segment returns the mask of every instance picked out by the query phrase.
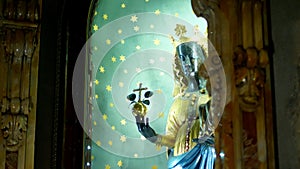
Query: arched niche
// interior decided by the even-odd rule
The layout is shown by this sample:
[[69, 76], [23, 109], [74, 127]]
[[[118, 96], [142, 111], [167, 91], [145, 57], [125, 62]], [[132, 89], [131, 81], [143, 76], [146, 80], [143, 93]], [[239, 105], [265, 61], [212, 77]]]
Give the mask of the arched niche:
[[81, 54], [85, 54], [86, 75], [86, 95], [88, 102], [86, 106], [86, 113], [81, 123], [84, 127], [87, 136], [85, 140], [84, 168], [116, 168], [120, 167], [133, 168], [167, 168], [166, 148], [158, 147], [141, 137], [136, 128], [134, 118], [129, 107], [130, 102], [126, 101], [126, 96], [136, 88], [138, 83], [142, 82], [145, 87], [154, 92], [148, 115], [151, 125], [155, 128], [158, 133], [163, 133], [165, 128], [165, 123], [167, 118], [168, 110], [172, 100], [172, 94], [174, 85], [172, 67], [174, 48], [170, 37], [179, 40], [175, 30], [177, 25], [184, 25], [187, 32], [185, 36], [197, 39], [202, 42], [204, 47], [208, 40], [207, 23], [207, 16], [203, 17], [197, 16], [190, 0], [172, 0], [163, 2], [155, 0], [150, 0], [140, 1], [130, 0], [122, 2], [117, 2], [98, 0], [91, 3], [88, 21], [87, 42]]

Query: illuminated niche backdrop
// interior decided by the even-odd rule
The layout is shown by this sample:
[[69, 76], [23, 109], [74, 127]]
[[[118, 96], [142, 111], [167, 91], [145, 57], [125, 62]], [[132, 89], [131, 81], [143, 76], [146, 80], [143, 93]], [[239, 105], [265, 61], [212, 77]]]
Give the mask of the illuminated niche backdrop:
[[[177, 24], [184, 25], [187, 31], [186, 36], [190, 37], [195, 36], [195, 32], [206, 35], [207, 25], [205, 19], [196, 17], [192, 9], [190, 0], [117, 0], [113, 1], [105, 0], [99, 0], [92, 3], [88, 39], [86, 46], [90, 70], [89, 77], [90, 96], [88, 96], [92, 105], [89, 113], [85, 115], [84, 129], [91, 140], [91, 143], [85, 151], [90, 151], [91, 159], [85, 163], [91, 168], [96, 169], [102, 168], [106, 169], [125, 168], [133, 169], [137, 168], [154, 169], [162, 169], [167, 168], [166, 150], [165, 147], [158, 147], [145, 139], [141, 135], [138, 131], [126, 96], [132, 92], [132, 90], [138, 88], [139, 83], [148, 88], [143, 93], [150, 90], [154, 93], [150, 100], [147, 117], [149, 118], [150, 124], [158, 133], [164, 133], [169, 108], [173, 100], [172, 94], [174, 85], [172, 66], [174, 54], [174, 47], [170, 40], [170, 35], [176, 38], [175, 29]], [[204, 35], [200, 35], [206, 42]]]

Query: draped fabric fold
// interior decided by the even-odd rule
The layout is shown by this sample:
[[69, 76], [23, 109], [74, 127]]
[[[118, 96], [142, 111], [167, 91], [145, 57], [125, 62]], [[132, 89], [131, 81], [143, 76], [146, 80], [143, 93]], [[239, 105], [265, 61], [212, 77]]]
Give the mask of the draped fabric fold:
[[169, 156], [168, 165], [168, 169], [210, 169], [214, 168], [214, 163], [216, 155], [215, 156], [215, 151], [214, 147], [210, 146], [209, 144], [203, 143], [199, 143], [191, 150], [183, 154], [177, 156], [173, 156], [173, 152], [172, 149]]

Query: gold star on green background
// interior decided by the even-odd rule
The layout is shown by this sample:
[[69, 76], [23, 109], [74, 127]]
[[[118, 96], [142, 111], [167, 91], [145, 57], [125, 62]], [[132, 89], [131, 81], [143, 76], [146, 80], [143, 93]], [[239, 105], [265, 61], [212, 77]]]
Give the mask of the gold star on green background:
[[122, 168], [123, 164], [122, 160], [119, 160], [117, 164], [120, 168], [121, 166]]
[[100, 72], [103, 73], [105, 72], [105, 69], [102, 65], [99, 69]]
[[93, 26], [93, 30], [96, 31], [99, 29], [97, 25], [96, 24]]
[[108, 19], [108, 15], [107, 14], [103, 14], [103, 16], [102, 16], [104, 20], [107, 20]]
[[126, 8], [126, 4], [124, 3], [122, 3], [121, 6], [121, 8]]
[[[160, 33], [160, 30], [164, 29], [159, 20], [166, 15], [175, 19], [180, 16], [180, 19], [191, 18], [191, 7], [189, 2], [178, 0], [167, 0], [163, 2], [167, 8], [161, 6], [161, 2], [157, 1], [145, 0], [140, 1], [134, 0], [123, 0], [118, 3], [111, 1], [104, 1], [96, 0], [95, 7], [92, 12], [92, 17], [88, 19], [91, 21], [89, 33], [92, 35], [102, 34], [91, 43], [92, 65], [95, 66], [93, 79], [93, 83], [89, 83], [93, 88], [93, 98], [95, 109], [93, 107], [92, 126], [93, 136], [99, 135], [103, 129], [103, 124], [107, 126], [106, 131], [117, 136], [111, 136], [105, 132], [98, 138], [96, 137], [94, 148], [92, 146], [92, 154], [96, 158], [92, 163], [91, 169], [105, 168], [106, 169], [115, 168], [137, 168], [130, 166], [132, 164], [150, 169], [166, 168], [166, 164], [160, 160], [165, 157], [165, 153], [158, 152], [163, 151], [153, 146], [151, 150], [159, 155], [144, 158], [144, 154], [134, 150], [125, 152], [118, 150], [114, 152], [113, 148], [121, 146], [129, 146], [133, 138], [140, 138], [142, 139], [134, 139], [142, 143], [147, 143], [146, 139], [140, 135], [136, 129], [136, 124], [128, 116], [132, 116], [129, 109], [121, 107], [119, 102], [122, 100], [125, 104], [131, 104], [126, 98], [127, 95], [119, 91], [127, 91], [135, 88], [135, 84], [141, 82], [151, 89], [153, 85], [144, 83], [146, 78], [153, 79], [149, 76], [143, 76], [144, 73], [152, 71], [143, 66], [144, 62], [152, 67], [162, 63], [162, 60], [150, 56], [147, 58], [143, 59], [144, 55], [142, 53], [150, 49], [166, 50], [165, 46], [167, 46], [170, 41], [168, 37], [171, 33], [165, 36]], [[163, 132], [164, 127], [160, 128], [159, 123], [165, 121], [167, 117], [164, 112], [165, 110], [154, 110], [155, 114], [153, 118], [158, 117], [152, 124], [158, 131]], [[165, 96], [170, 93], [163, 85], [153, 88], [156, 96], [161, 97], [162, 92]], [[164, 79], [168, 74], [157, 74], [158, 79]], [[136, 165], [136, 159], [131, 157], [142, 158], [142, 162]], [[168, 48], [172, 48], [166, 52], [173, 52], [172, 44]], [[151, 19], [147, 20], [147, 15], [151, 15]], [[113, 24], [118, 22], [122, 20], [122, 24]], [[137, 74], [137, 77], [129, 77], [133, 75]], [[162, 24], [168, 24], [168, 20]], [[140, 52], [142, 55], [134, 55]], [[115, 97], [121, 97], [120, 101]], [[106, 34], [104, 30], [109, 30]], [[154, 106], [154, 101], [150, 99]], [[127, 161], [126, 157], [131, 159]], [[175, 31], [173, 29], [168, 32]]]

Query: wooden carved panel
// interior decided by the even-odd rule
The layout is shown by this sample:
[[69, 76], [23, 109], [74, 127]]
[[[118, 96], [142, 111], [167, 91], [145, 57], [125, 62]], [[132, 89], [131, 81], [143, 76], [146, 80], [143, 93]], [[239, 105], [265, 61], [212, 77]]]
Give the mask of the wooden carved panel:
[[241, 157], [242, 155], [242, 168], [249, 169], [260, 169], [275, 168], [274, 159], [274, 140], [272, 130], [268, 130], [273, 128], [272, 115], [271, 86], [269, 60], [268, 47], [268, 33], [266, 32], [267, 22], [265, 13], [267, 9], [265, 1], [255, 0], [253, 1], [243, 0], [240, 5], [241, 19], [241, 45], [234, 50], [233, 60], [234, 66], [234, 72], [237, 100], [239, 105], [238, 116], [240, 116], [241, 121], [238, 127], [241, 132], [242, 141]]
[[216, 169], [247, 169], [253, 168], [258, 169], [275, 168], [274, 145], [274, 140], [273, 131], [268, 129], [273, 128], [272, 104], [271, 87], [268, 47], [269, 42], [268, 31], [267, 1], [261, 0], [229, 0], [225, 1], [213, 0], [192, 0], [193, 9], [196, 15], [205, 17], [208, 22], [208, 36], [221, 57], [226, 76], [227, 84], [227, 103], [219, 126], [216, 132], [216, 148], [217, 154]]
[[[235, 51], [234, 61], [235, 67], [235, 81], [238, 93], [238, 97], [240, 110], [242, 118], [243, 144], [243, 153], [242, 151], [243, 158], [243, 162], [244, 168], [249, 169], [264, 168], [266, 167], [259, 167], [266, 163], [266, 138], [263, 134], [260, 138], [261, 133], [266, 130], [265, 123], [264, 96], [265, 98], [264, 91], [266, 79], [266, 67], [268, 64], [268, 56], [266, 51], [262, 49], [259, 51], [252, 47], [245, 49], [241, 47], [237, 47]], [[258, 147], [259, 143], [265, 146]]]
[[5, 1], [1, 1], [0, 6], [1, 11], [0, 16], [0, 30], [1, 34], [0, 55], [0, 113], [0, 127], [1, 131], [0, 138], [1, 149], [0, 154], [0, 169], [13, 168], [33, 168], [33, 161], [35, 126], [35, 113], [37, 90], [37, 79], [38, 59], [39, 43], [38, 45], [39, 33], [40, 9], [39, 2], [36, 0], [31, 0], [27, 1], [23, 0], [9, 0]]
[[3, 133], [3, 137], [6, 141], [6, 150], [12, 152], [18, 151], [19, 148], [24, 144], [24, 140], [26, 136], [27, 129], [27, 125], [28, 119], [27, 121], [27, 116], [23, 115], [22, 115], [2, 114], [1, 119], [1, 129]]

